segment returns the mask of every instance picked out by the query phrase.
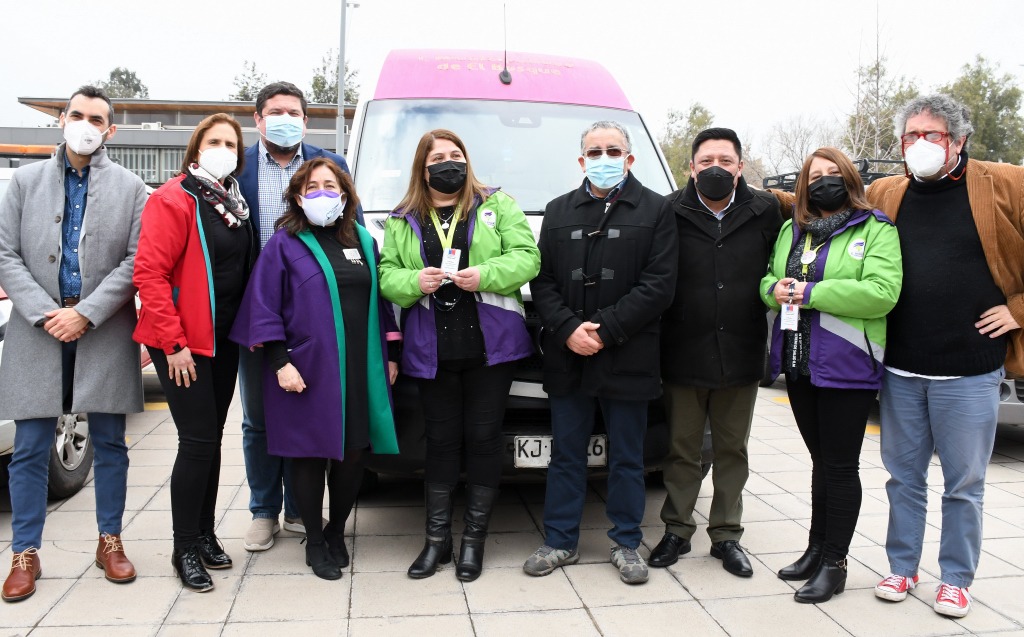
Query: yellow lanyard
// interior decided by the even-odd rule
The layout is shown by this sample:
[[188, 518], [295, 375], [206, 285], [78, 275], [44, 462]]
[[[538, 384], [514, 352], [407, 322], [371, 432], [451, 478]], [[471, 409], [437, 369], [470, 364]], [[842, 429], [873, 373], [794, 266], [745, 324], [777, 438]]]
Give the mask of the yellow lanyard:
[[811, 235], [809, 231], [806, 235], [804, 250], [800, 257], [801, 267], [801, 274], [804, 281], [806, 281], [810, 264], [815, 262], [817, 256], [816, 252], [828, 241], [830, 237], [828, 237], [820, 244], [812, 249], [811, 244]]
[[435, 210], [431, 210], [431, 218], [434, 226], [438, 234], [444, 252], [450, 250], [453, 242], [456, 228], [458, 221], [459, 211], [457, 208], [454, 213], [447, 234], [443, 231], [437, 214]]

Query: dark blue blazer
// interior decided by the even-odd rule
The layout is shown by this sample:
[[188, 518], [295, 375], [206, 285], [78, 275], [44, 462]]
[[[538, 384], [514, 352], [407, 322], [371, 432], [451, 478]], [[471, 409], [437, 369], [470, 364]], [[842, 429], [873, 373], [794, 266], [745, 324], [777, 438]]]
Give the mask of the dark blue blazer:
[[[242, 195], [249, 207], [250, 219], [255, 235], [259, 237], [260, 219], [260, 212], [258, 182], [259, 142], [244, 150], [245, 166], [238, 180]], [[320, 157], [329, 158], [342, 168], [344, 172], [349, 173], [348, 165], [343, 157], [330, 151], [311, 145], [302, 143], [302, 152], [305, 162]], [[357, 210], [357, 222], [365, 227], [361, 205]], [[257, 250], [261, 242], [257, 241]]]

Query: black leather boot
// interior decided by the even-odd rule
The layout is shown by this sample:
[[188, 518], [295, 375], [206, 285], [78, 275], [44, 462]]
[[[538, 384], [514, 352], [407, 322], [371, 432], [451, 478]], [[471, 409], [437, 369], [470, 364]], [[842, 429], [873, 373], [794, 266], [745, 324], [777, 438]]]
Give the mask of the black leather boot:
[[350, 559], [344, 539], [344, 522], [340, 523], [340, 528], [336, 528], [334, 521], [330, 521], [323, 529], [324, 536], [328, 546], [330, 554], [341, 569], [349, 567]]
[[464, 516], [465, 526], [460, 549], [459, 557], [456, 568], [456, 577], [462, 581], [474, 581], [481, 575], [485, 543], [487, 535], [489, 522], [494, 503], [499, 493], [497, 489], [475, 485], [467, 485], [467, 502]]
[[451, 531], [453, 485], [426, 483], [425, 488], [426, 518], [426, 538], [424, 548], [408, 570], [409, 577], [420, 579], [432, 576], [436, 572], [438, 564], [447, 564], [451, 562], [453, 550]]
[[172, 564], [183, 585], [191, 590], [198, 592], [205, 592], [213, 589], [214, 585], [211, 577], [203, 565], [198, 545], [194, 545], [184, 550], [174, 549], [171, 558]]
[[336, 580], [342, 578], [342, 573], [337, 563], [331, 555], [326, 542], [322, 540], [318, 542], [309, 542], [308, 537], [302, 541], [305, 542], [306, 564], [311, 567], [314, 573], [319, 577], [326, 580]]
[[222, 544], [216, 536], [213, 531], [200, 532], [198, 548], [203, 565], [208, 569], [225, 569], [232, 567], [232, 560], [226, 553]]
[[793, 563], [781, 569], [777, 574], [780, 579], [789, 581], [806, 580], [810, 578], [818, 568], [822, 558], [824, 546], [820, 543], [811, 542], [802, 556]]
[[828, 558], [823, 558], [818, 568], [804, 586], [797, 590], [794, 596], [797, 602], [814, 604], [826, 602], [834, 596], [844, 592], [847, 578], [847, 566], [846, 559], [835, 560]]

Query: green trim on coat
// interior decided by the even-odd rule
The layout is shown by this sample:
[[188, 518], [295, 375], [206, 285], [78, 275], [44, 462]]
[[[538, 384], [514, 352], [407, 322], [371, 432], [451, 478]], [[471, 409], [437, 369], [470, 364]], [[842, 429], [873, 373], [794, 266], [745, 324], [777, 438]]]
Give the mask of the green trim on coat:
[[[369, 233], [357, 225], [356, 227], [361, 246], [368, 263], [371, 277], [371, 289], [368, 321], [367, 378], [369, 409], [369, 436], [373, 453], [384, 454], [398, 454], [398, 447], [393, 414], [386, 384], [388, 376], [383, 364], [383, 354], [381, 342], [379, 309], [377, 301], [378, 291], [377, 273], [372, 261], [373, 241]], [[342, 402], [341, 411], [344, 424], [346, 392], [346, 354], [345, 331], [337, 280], [328, 258], [311, 231], [306, 229], [296, 235], [312, 253], [326, 278], [331, 302], [338, 352]], [[345, 430], [343, 426], [342, 437], [342, 447], [344, 448]]]

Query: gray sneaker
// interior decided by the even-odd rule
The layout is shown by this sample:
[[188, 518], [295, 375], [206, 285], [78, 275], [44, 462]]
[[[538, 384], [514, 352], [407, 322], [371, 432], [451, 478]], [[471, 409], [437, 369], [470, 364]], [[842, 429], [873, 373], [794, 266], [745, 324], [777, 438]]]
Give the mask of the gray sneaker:
[[641, 556], [637, 553], [636, 549], [631, 549], [621, 545], [617, 545], [611, 548], [611, 553], [610, 562], [619, 569], [620, 575], [620, 579], [627, 584], [641, 584], [648, 582], [648, 569], [647, 565]]
[[280, 531], [280, 527], [276, 518], [254, 518], [250, 526], [243, 539], [243, 546], [245, 550], [251, 552], [264, 551], [272, 547], [274, 543], [274, 535]]
[[524, 572], [533, 576], [544, 576], [549, 574], [559, 567], [574, 564], [579, 561], [579, 555], [576, 549], [571, 550], [557, 549], [544, 545], [535, 551], [525, 562], [523, 568]]

